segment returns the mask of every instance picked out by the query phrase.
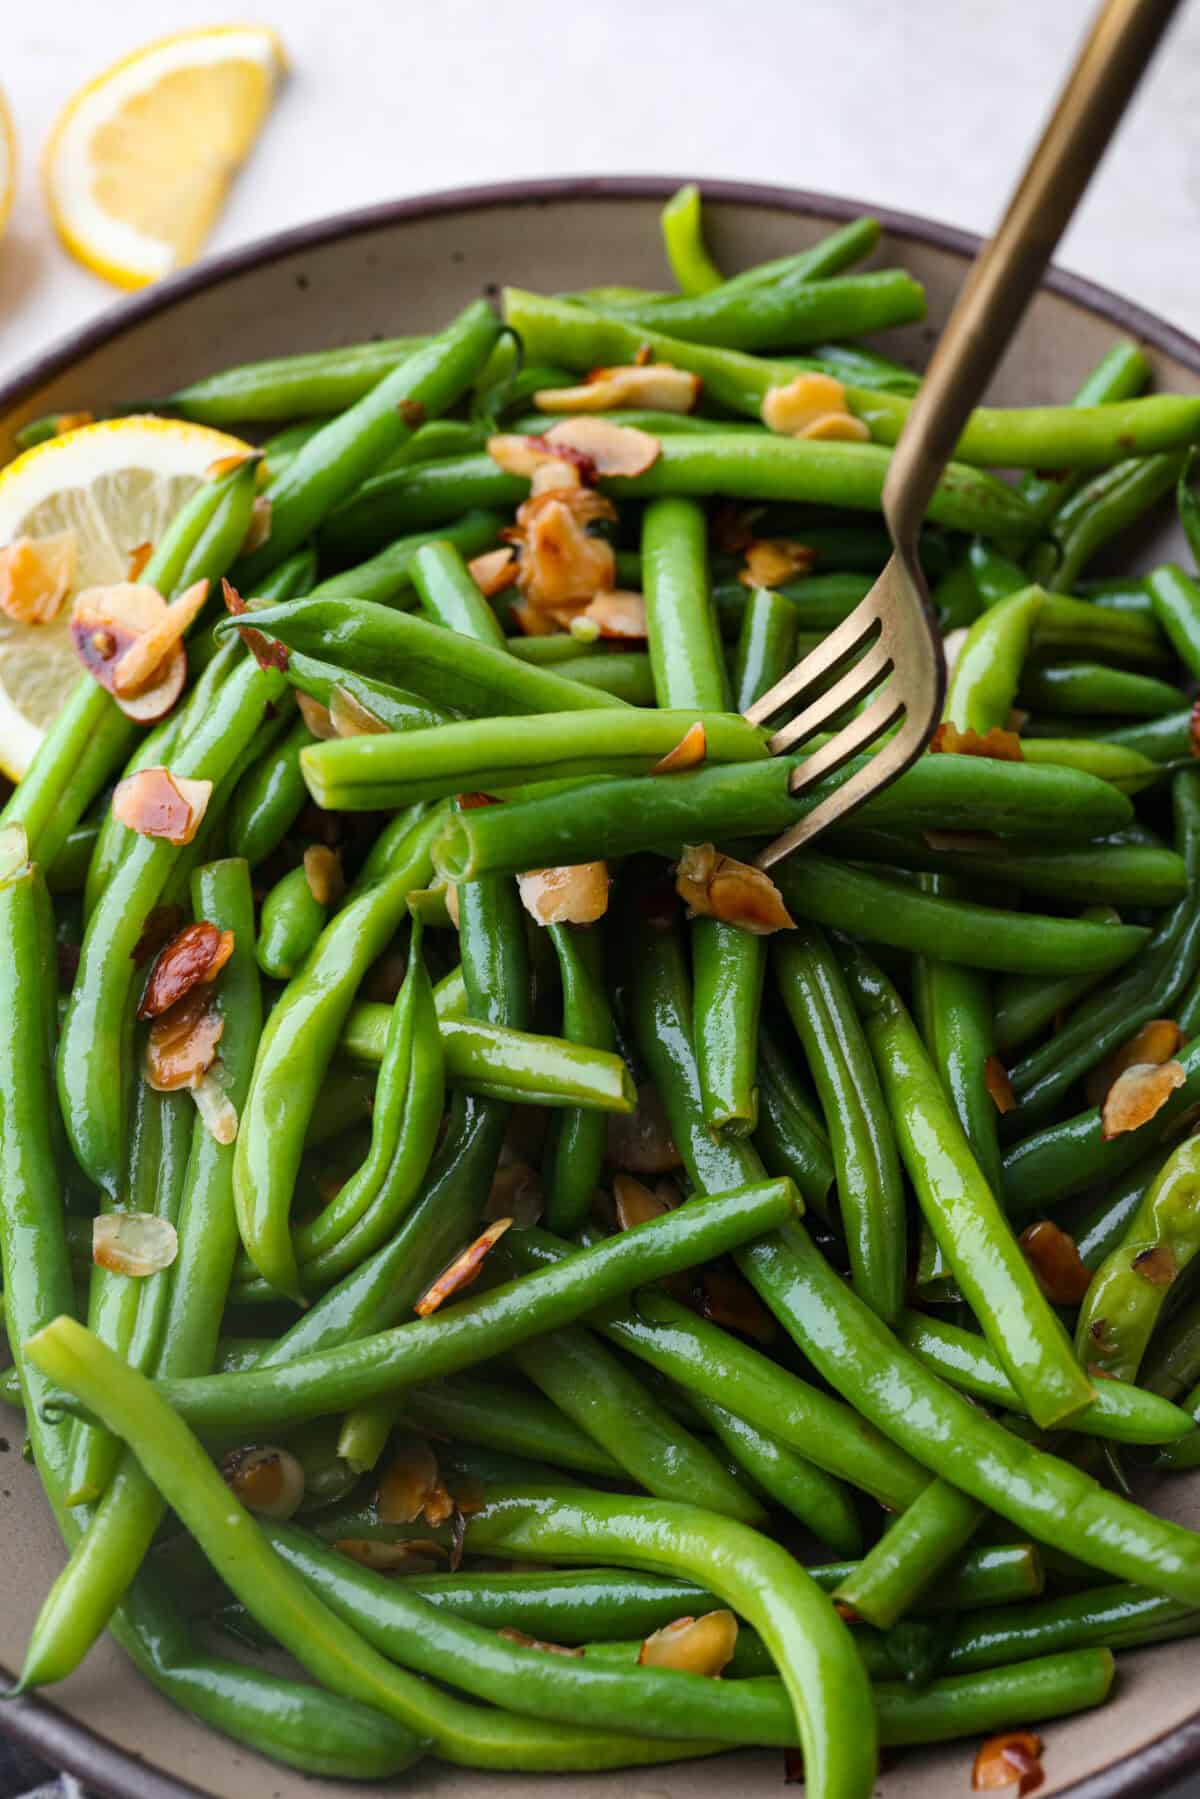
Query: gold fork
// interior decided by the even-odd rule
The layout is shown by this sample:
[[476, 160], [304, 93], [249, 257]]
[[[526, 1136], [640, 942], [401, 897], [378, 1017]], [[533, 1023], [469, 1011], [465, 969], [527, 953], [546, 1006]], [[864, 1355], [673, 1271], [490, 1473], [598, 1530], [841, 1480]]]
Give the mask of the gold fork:
[[835, 630], [745, 713], [747, 720], [762, 725], [787, 706], [802, 700], [844, 660], [865, 649], [859, 660], [774, 734], [767, 747], [780, 754], [809, 739], [842, 710], [876, 692], [854, 718], [796, 767], [788, 784], [793, 795], [803, 792], [898, 724], [899, 728], [857, 771], [756, 858], [764, 869], [847, 815], [902, 774], [922, 752], [940, 719], [945, 694], [945, 666], [931, 601], [918, 556], [918, 532], [930, 499], [971, 410], [983, 393], [1177, 5], [1180, 0], [1105, 0], [995, 235], [980, 253], [956, 302], [891, 460], [881, 501], [894, 552], [867, 596]]

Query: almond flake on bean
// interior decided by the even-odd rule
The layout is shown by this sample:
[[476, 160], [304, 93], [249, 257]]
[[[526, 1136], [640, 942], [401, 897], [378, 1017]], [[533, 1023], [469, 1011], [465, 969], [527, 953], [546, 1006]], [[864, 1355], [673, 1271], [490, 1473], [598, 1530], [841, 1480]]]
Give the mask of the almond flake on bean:
[[870, 440], [870, 431], [866, 423], [848, 412], [828, 412], [812, 420], [795, 434], [801, 439], [816, 441], [832, 441], [865, 442]]
[[234, 949], [234, 932], [222, 930], [208, 921], [199, 921], [185, 927], [161, 949], [151, 969], [137, 1013], [138, 1018], [143, 1020], [159, 1016], [199, 983], [211, 983], [228, 961]]
[[586, 526], [595, 519], [611, 516], [611, 508], [603, 496], [581, 489], [577, 494], [548, 493], [528, 499], [518, 510], [516, 529], [521, 547], [518, 581], [523, 595], [536, 609], [586, 605], [598, 591], [611, 590], [615, 580], [615, 555], [610, 543], [589, 533]]
[[660, 458], [662, 445], [658, 439], [636, 427], [621, 425], [599, 416], [565, 418], [545, 432], [545, 442], [557, 449], [566, 446], [584, 455], [592, 464], [598, 477], [634, 477], [647, 471]]
[[645, 641], [648, 629], [644, 597], [639, 593], [623, 590], [606, 589], [596, 593], [587, 606], [568, 621], [568, 627], [573, 634], [595, 641], [596, 637], [629, 641]]
[[703, 1317], [764, 1344], [775, 1341], [777, 1330], [773, 1316], [762, 1304], [748, 1284], [732, 1271], [710, 1267], [704, 1270], [701, 1277], [702, 1304], [701, 1309]]
[[607, 911], [610, 879], [606, 862], [597, 862], [530, 870], [517, 876], [522, 904], [539, 925], [566, 923], [580, 925], [592, 924]]
[[403, 1572], [412, 1573], [428, 1571], [426, 1565], [449, 1559], [449, 1551], [445, 1546], [433, 1540], [401, 1540], [392, 1542], [368, 1538], [360, 1539], [341, 1539], [334, 1542], [334, 1549], [364, 1568], [383, 1573]]
[[736, 1647], [738, 1631], [737, 1621], [732, 1612], [722, 1609], [697, 1617], [682, 1617], [645, 1638], [638, 1656], [638, 1665], [674, 1669], [711, 1677], [719, 1677], [732, 1658]]
[[831, 417], [840, 417], [849, 421], [851, 435], [864, 439], [870, 436], [866, 426], [850, 415], [846, 404], [844, 384], [832, 376], [818, 372], [800, 372], [790, 382], [769, 389], [762, 403], [761, 416], [768, 429], [784, 435], [807, 436], [815, 424], [824, 427]]
[[520, 1158], [515, 1158], [498, 1168], [493, 1178], [484, 1211], [485, 1220], [491, 1221], [510, 1216], [516, 1229], [526, 1229], [537, 1223], [542, 1214], [544, 1201], [540, 1175], [529, 1163]]
[[504, 1217], [490, 1224], [439, 1276], [416, 1303], [414, 1310], [421, 1318], [436, 1312], [444, 1302], [476, 1279], [489, 1252], [514, 1222], [511, 1217]]
[[220, 1465], [222, 1477], [235, 1495], [247, 1509], [259, 1515], [278, 1520], [290, 1519], [299, 1509], [305, 1496], [305, 1474], [301, 1462], [288, 1450], [268, 1445], [258, 1445], [234, 1450], [227, 1454]]
[[509, 544], [475, 557], [468, 562], [468, 572], [484, 597], [490, 599], [515, 583], [519, 572], [519, 560], [516, 549]]
[[[121, 582], [110, 586], [86, 588], [75, 598], [69, 628], [76, 655], [95, 680], [113, 695], [121, 709], [135, 722], [152, 723], [168, 714], [186, 682], [187, 664], [180, 633], [167, 642], [136, 686], [128, 677], [129, 671], [138, 672], [143, 664], [140, 651], [131, 665], [124, 660], [153, 632], [156, 642], [168, 609], [161, 595], [148, 585]], [[118, 672], [123, 676], [118, 689]]]
[[673, 1140], [663, 1104], [656, 1088], [651, 1083], [643, 1083], [637, 1090], [636, 1106], [631, 1114], [609, 1116], [607, 1131], [607, 1160], [617, 1168], [640, 1174], [666, 1174], [682, 1166], [682, 1158]]
[[1183, 1032], [1176, 1021], [1169, 1019], [1151, 1019], [1144, 1024], [1088, 1077], [1086, 1091], [1090, 1104], [1100, 1104], [1115, 1081], [1127, 1068], [1140, 1064], [1158, 1066], [1174, 1058], [1183, 1042]]
[[578, 1646], [567, 1646], [535, 1638], [515, 1628], [506, 1626], [499, 1629], [496, 1634], [503, 1639], [519, 1646], [534, 1649], [548, 1653], [572, 1657], [581, 1657], [585, 1654], [583, 1648]]
[[155, 1091], [168, 1092], [196, 1086], [212, 1067], [224, 1028], [224, 1018], [212, 1002], [211, 993], [202, 986], [194, 988], [167, 1011], [152, 1021], [148, 1035], [145, 1058], [146, 1079]]
[[178, 1252], [178, 1238], [174, 1225], [153, 1213], [115, 1211], [97, 1216], [93, 1222], [93, 1263], [111, 1272], [138, 1278], [144, 1278], [163, 1271], [174, 1263]]
[[111, 810], [116, 820], [140, 835], [163, 838], [175, 845], [185, 845], [193, 841], [206, 812], [213, 788], [212, 781], [176, 776], [163, 766], [140, 770], [118, 783], [112, 795]]
[[38, 625], [47, 623], [57, 616], [73, 584], [76, 565], [76, 537], [73, 529], [38, 539], [22, 537], [0, 550], [0, 612], [19, 622]]
[[313, 898], [319, 905], [327, 907], [334, 905], [340, 900], [345, 890], [345, 883], [340, 861], [335, 852], [325, 845], [311, 845], [304, 851], [303, 866], [306, 882]]
[[454, 1509], [454, 1503], [441, 1477], [436, 1456], [428, 1441], [412, 1435], [400, 1443], [381, 1476], [376, 1501], [376, 1511], [381, 1522], [388, 1524], [408, 1524], [423, 1518], [432, 1527], [447, 1521]]
[[711, 843], [686, 847], [676, 870], [676, 890], [689, 909], [690, 916], [710, 916], [760, 935], [795, 927], [777, 887], [765, 872], [720, 853]]
[[558, 413], [595, 413], [627, 408], [682, 413], [692, 412], [698, 402], [702, 386], [701, 378], [669, 363], [644, 362], [636, 365], [592, 369], [583, 384], [566, 388], [538, 390], [532, 398], [539, 411]]
[[1043, 1750], [1043, 1740], [1034, 1732], [1027, 1730], [1015, 1730], [990, 1737], [982, 1744], [975, 1758], [972, 1775], [973, 1790], [992, 1790], [1016, 1783], [1021, 1798], [1037, 1789], [1045, 1779], [1040, 1758]]
[[207, 577], [194, 583], [175, 600], [165, 606], [159, 618], [137, 637], [120, 656], [112, 670], [112, 692], [119, 702], [137, 697], [148, 687], [159, 682], [168, 660], [180, 649], [184, 635], [206, 602], [209, 586]]
[[213, 1140], [223, 1147], [236, 1141], [239, 1125], [238, 1113], [231, 1099], [213, 1075], [205, 1074], [189, 1089], [201, 1119]]
[[990, 1054], [984, 1061], [984, 1080], [986, 1088], [998, 1111], [1003, 1115], [1013, 1110], [1017, 1104], [1008, 1072], [1000, 1058]]
[[680, 742], [656, 763], [649, 773], [653, 775], [674, 774], [699, 765], [705, 760], [707, 749], [706, 732], [703, 724], [698, 720], [688, 728]]
[[296, 698], [302, 719], [312, 735], [320, 740], [329, 741], [339, 736], [328, 708], [309, 694], [298, 692]]
[[1105, 1097], [1101, 1108], [1102, 1134], [1106, 1141], [1139, 1127], [1152, 1119], [1167, 1102], [1171, 1094], [1185, 1083], [1186, 1073], [1179, 1061], [1172, 1060], [1162, 1064], [1136, 1064], [1124, 1070], [1113, 1083]]
[[666, 1215], [672, 1209], [661, 1192], [653, 1191], [630, 1174], [619, 1173], [613, 1179], [613, 1197], [617, 1222], [620, 1230], [627, 1230]]
[[982, 734], [972, 729], [961, 730], [949, 721], [944, 721], [935, 730], [928, 746], [930, 754], [946, 753], [1009, 761], [1024, 761], [1023, 747], [1017, 733], [994, 726]]
[[1040, 1220], [1028, 1226], [1020, 1235], [1019, 1243], [1043, 1293], [1053, 1305], [1076, 1306], [1081, 1303], [1091, 1282], [1091, 1273], [1082, 1262], [1075, 1240], [1051, 1220]]
[[336, 737], [347, 738], [365, 735], [387, 734], [389, 727], [347, 688], [339, 683], [334, 686], [331, 692], [328, 716]]
[[810, 574], [817, 554], [810, 546], [787, 539], [775, 538], [755, 540], [748, 545], [745, 552], [745, 566], [738, 574], [738, 581], [748, 587], [776, 588], [789, 580]]

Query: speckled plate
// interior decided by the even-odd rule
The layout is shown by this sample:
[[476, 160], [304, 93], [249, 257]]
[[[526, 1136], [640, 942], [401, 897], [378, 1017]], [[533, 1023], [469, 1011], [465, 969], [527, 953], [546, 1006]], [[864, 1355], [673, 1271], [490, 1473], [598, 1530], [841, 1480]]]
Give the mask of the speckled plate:
[[[617, 281], [660, 287], [667, 281], [656, 218], [677, 178], [594, 178], [512, 184], [446, 193], [335, 217], [210, 261], [121, 305], [0, 384], [0, 451], [10, 455], [15, 428], [43, 411], [125, 404], [236, 362], [436, 326], [471, 297], [509, 282], [552, 291]], [[3, 1707], [0, 1727], [100, 1791], [140, 1799], [176, 1799], [199, 1792], [225, 1799], [344, 1799], [358, 1787], [295, 1776], [196, 1724], [144, 1685], [107, 1641], [52, 1698]], [[1121, 1657], [1115, 1700], [1100, 1712], [1046, 1727], [1046, 1795], [1068, 1791], [1078, 1799], [1157, 1793], [1200, 1761], [1200, 1644], [1185, 1642]], [[930, 323], [888, 336], [888, 349], [920, 363], [948, 311], [976, 245], [972, 238], [934, 223], [822, 195], [728, 183], [706, 184], [706, 229], [719, 262], [730, 269], [797, 250], [852, 214], [875, 210], [886, 228], [877, 263], [901, 261], [927, 284]], [[1200, 393], [1200, 344], [1116, 295], [1057, 273], [1038, 295], [993, 385], [997, 403], [1065, 401], [1106, 348], [1123, 333], [1145, 343], [1162, 386]], [[782, 1758], [773, 1752], [583, 1778], [482, 1776], [426, 1763], [404, 1783], [412, 1791], [486, 1799], [527, 1799], [531, 1791], [571, 1793], [573, 1799], [729, 1799], [778, 1793]], [[21, 1421], [0, 1407], [0, 1538], [5, 1566], [0, 1614], [0, 1666], [16, 1667], [40, 1601], [62, 1561], [61, 1549], [34, 1475], [20, 1457]], [[964, 1799], [970, 1788], [970, 1747], [963, 1744], [897, 1757], [879, 1782], [880, 1799]], [[1149, 1497], [1171, 1514], [1200, 1526], [1196, 1478], [1183, 1476]], [[1166, 525], [1131, 548], [1138, 562], [1179, 552]]]

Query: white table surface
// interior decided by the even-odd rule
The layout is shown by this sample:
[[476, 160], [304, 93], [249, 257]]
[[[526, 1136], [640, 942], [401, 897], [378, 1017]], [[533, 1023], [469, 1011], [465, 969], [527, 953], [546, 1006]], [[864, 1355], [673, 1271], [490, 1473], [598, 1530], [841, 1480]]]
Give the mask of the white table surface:
[[[1082, 0], [696, 0], [296, 0], [266, 0], [260, 14], [284, 33], [294, 74], [210, 242], [215, 251], [338, 209], [458, 184], [568, 172], [673, 172], [756, 179], [851, 195], [987, 230], [1091, 11]], [[0, 369], [3, 373], [118, 298], [116, 290], [76, 266], [55, 241], [41, 201], [36, 164], [49, 124], [65, 97], [119, 54], [164, 32], [228, 17], [217, 0], [10, 0], [5, 7], [0, 77], [16, 117], [22, 156], [19, 199], [0, 251]], [[1062, 250], [1061, 263], [1122, 291], [1200, 335], [1200, 0], [1188, 0]]]

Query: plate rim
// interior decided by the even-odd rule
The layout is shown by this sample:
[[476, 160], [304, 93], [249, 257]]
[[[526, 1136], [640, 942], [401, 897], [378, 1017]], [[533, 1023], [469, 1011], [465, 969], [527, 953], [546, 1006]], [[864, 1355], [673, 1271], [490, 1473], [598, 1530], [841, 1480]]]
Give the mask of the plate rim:
[[[180, 301], [276, 260], [411, 220], [497, 207], [572, 201], [664, 200], [686, 182], [696, 181], [707, 199], [748, 207], [799, 213], [843, 221], [865, 213], [879, 220], [885, 230], [934, 248], [974, 258], [983, 240], [977, 233], [900, 209], [782, 185], [690, 176], [581, 174], [459, 186], [328, 214], [216, 254], [105, 309], [99, 317], [61, 336], [0, 384], [0, 418], [77, 361]], [[203, 1790], [122, 1750], [45, 1698], [26, 1696], [0, 1706], [0, 1732], [49, 1763], [115, 1799], [208, 1799]], [[1200, 1707], [1191, 1716], [1107, 1766], [1061, 1790], [1063, 1799], [1147, 1799], [1169, 1781], [1200, 1765]], [[1052, 265], [1041, 285], [1200, 373], [1200, 339], [1148, 309], [1087, 278]]]

